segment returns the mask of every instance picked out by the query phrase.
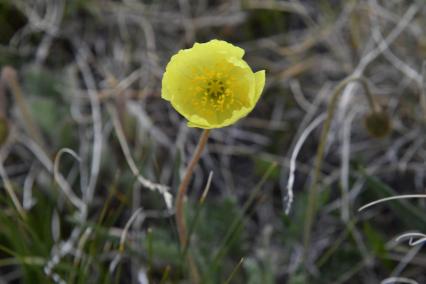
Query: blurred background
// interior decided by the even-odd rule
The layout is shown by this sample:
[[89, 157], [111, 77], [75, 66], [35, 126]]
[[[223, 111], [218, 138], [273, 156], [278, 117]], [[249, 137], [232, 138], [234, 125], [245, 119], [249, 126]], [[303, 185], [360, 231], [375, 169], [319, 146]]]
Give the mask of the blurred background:
[[[426, 51], [426, 2], [402, 0], [295, 1], [249, 0], [70, 0], [0, 0], [0, 283], [192, 283], [186, 256], [191, 255], [202, 283], [426, 283], [426, 253], [422, 246], [426, 231], [426, 201], [421, 198], [400, 199], [408, 194], [418, 197], [425, 193]], [[206, 148], [190, 185], [185, 209], [191, 242], [187, 248], [180, 249], [174, 218], [174, 202], [178, 186], [201, 133], [200, 129], [188, 128], [185, 121], [161, 96], [161, 77], [171, 56], [179, 50], [215, 38], [225, 40], [246, 50], [245, 59], [254, 70], [266, 70], [266, 87], [253, 113], [232, 126], [212, 131]], [[354, 82], [337, 87], [344, 79], [363, 77], [380, 111], [372, 112], [364, 86]], [[361, 206], [389, 196], [397, 199], [371, 206], [359, 212]], [[325, 119], [331, 123], [330, 131], [320, 138]], [[324, 159], [316, 153], [321, 140], [324, 147]], [[325, 118], [333, 109], [332, 120]]]

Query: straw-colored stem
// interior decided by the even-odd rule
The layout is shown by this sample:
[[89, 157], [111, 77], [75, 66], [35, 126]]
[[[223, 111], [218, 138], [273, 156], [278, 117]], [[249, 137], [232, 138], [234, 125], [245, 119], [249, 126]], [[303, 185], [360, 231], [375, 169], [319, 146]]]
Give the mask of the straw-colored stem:
[[[178, 189], [176, 200], [176, 215], [175, 215], [179, 237], [180, 244], [181, 248], [185, 248], [188, 240], [187, 236], [187, 232], [185, 219], [184, 214], [184, 200], [186, 195], [187, 189], [189, 184], [194, 170], [199, 160], [207, 142], [209, 134], [209, 130], [205, 129], [200, 137], [197, 147], [189, 164], [186, 170], [185, 174], [181, 183]], [[193, 282], [198, 283], [199, 281], [199, 277], [194, 263], [190, 255], [188, 255], [188, 262], [190, 267], [192, 280]]]
[[426, 120], [426, 60], [424, 60], [422, 66], [422, 82], [420, 94], [420, 103]]
[[5, 119], [6, 117], [7, 102], [6, 97], [6, 87], [4, 82], [5, 81], [0, 79], [0, 118], [1, 118]]
[[45, 144], [41, 134], [40, 130], [34, 122], [29, 106], [23, 94], [22, 89], [19, 83], [17, 74], [15, 70], [11, 67], [7, 66], [2, 69], [1, 79], [8, 87], [15, 100], [16, 104], [20, 110], [24, 124], [29, 134], [46, 153]]
[[310, 189], [308, 195], [308, 201], [304, 229], [304, 258], [306, 262], [309, 249], [311, 237], [312, 224], [316, 214], [317, 208], [317, 202], [318, 184], [320, 176], [320, 172], [324, 156], [324, 153], [328, 135], [338, 100], [342, 92], [346, 85], [352, 82], [357, 82], [361, 84], [372, 112], [381, 112], [380, 106], [376, 102], [370, 90], [369, 84], [366, 78], [362, 77], [348, 77], [340, 83], [338, 85], [333, 93], [327, 109], [327, 116], [323, 126], [317, 151], [315, 160], [313, 177]]

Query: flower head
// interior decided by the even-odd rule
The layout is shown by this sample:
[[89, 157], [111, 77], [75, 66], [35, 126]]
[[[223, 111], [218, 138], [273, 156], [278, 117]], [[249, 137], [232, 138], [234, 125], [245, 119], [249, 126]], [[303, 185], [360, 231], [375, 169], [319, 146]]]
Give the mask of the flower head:
[[248, 65], [242, 58], [244, 54], [244, 50], [224, 41], [212, 40], [206, 43], [195, 43], [192, 48], [181, 50], [172, 57], [166, 68], [162, 82], [162, 98], [171, 102], [172, 106], [189, 121], [187, 126], [207, 129], [224, 127], [234, 123], [241, 118], [247, 115], [255, 106], [265, 85], [265, 70], [254, 73]]
[[372, 137], [377, 138], [383, 138], [390, 134], [392, 130], [392, 124], [391, 119], [389, 115], [386, 111], [382, 110], [374, 112], [372, 112], [367, 114], [364, 119], [365, 126], [368, 132]]

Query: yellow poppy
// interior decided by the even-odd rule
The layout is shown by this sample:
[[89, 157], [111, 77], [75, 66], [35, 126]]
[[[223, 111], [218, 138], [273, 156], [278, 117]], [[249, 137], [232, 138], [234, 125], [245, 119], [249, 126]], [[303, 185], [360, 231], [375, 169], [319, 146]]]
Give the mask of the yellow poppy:
[[265, 70], [254, 73], [248, 65], [242, 58], [244, 54], [244, 50], [224, 41], [212, 40], [206, 43], [195, 43], [192, 48], [181, 50], [172, 57], [166, 68], [162, 81], [162, 98], [169, 101], [176, 110], [188, 120], [188, 126], [207, 129], [224, 127], [232, 124], [249, 113], [255, 106], [262, 92], [265, 82]]

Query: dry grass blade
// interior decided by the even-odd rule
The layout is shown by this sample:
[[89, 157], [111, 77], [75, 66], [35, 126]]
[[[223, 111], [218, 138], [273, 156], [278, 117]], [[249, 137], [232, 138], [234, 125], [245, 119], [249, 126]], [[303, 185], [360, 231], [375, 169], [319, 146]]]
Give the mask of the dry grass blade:
[[15, 208], [19, 214], [21, 218], [25, 220], [26, 218], [26, 213], [24, 209], [19, 201], [18, 197], [17, 197], [10, 181], [8, 177], [5, 169], [3, 163], [3, 158], [0, 152], [0, 177], [2, 178], [3, 182], [5, 188], [7, 193], [11, 199]]
[[66, 148], [62, 148], [64, 149], [59, 150], [55, 157], [53, 165], [53, 174], [55, 181], [59, 184], [65, 195], [74, 206], [78, 208], [80, 212], [86, 212], [87, 208], [86, 204], [75, 194], [69, 185], [64, 178], [60, 173], [59, 167], [61, 159], [64, 154], [69, 154], [79, 162], [81, 162], [80, 158], [73, 150]]
[[172, 195], [168, 192], [169, 188], [167, 186], [151, 182], [151, 181], [142, 176], [138, 168], [137, 167], [135, 162], [131, 155], [129, 147], [127, 142], [121, 125], [116, 112], [112, 107], [108, 107], [113, 121], [115, 131], [120, 144], [121, 148], [126, 159], [128, 165], [132, 172], [136, 177], [138, 181], [143, 186], [151, 190], [156, 190], [162, 195], [164, 199], [168, 209], [172, 209]]
[[394, 284], [398, 283], [415, 284], [419, 284], [418, 282], [412, 279], [411, 279], [404, 277], [390, 277], [381, 281], [380, 284]]
[[326, 115], [324, 114], [319, 116], [310, 124], [308, 126], [302, 133], [295, 146], [290, 159], [290, 165], [289, 176], [287, 186], [287, 194], [284, 199], [285, 207], [285, 212], [287, 215], [290, 213], [291, 207], [293, 200], [293, 188], [295, 175], [296, 165], [296, 160], [299, 153], [305, 141], [311, 132], [325, 119]]
[[420, 199], [426, 198], [426, 194], [406, 194], [408, 195], [403, 195], [393, 196], [385, 198], [380, 199], [369, 203], [365, 205], [364, 205], [358, 209], [358, 212], [360, 212], [368, 208], [381, 203], [393, 200], [408, 199], [416, 198], [417, 199], [422, 198]]

